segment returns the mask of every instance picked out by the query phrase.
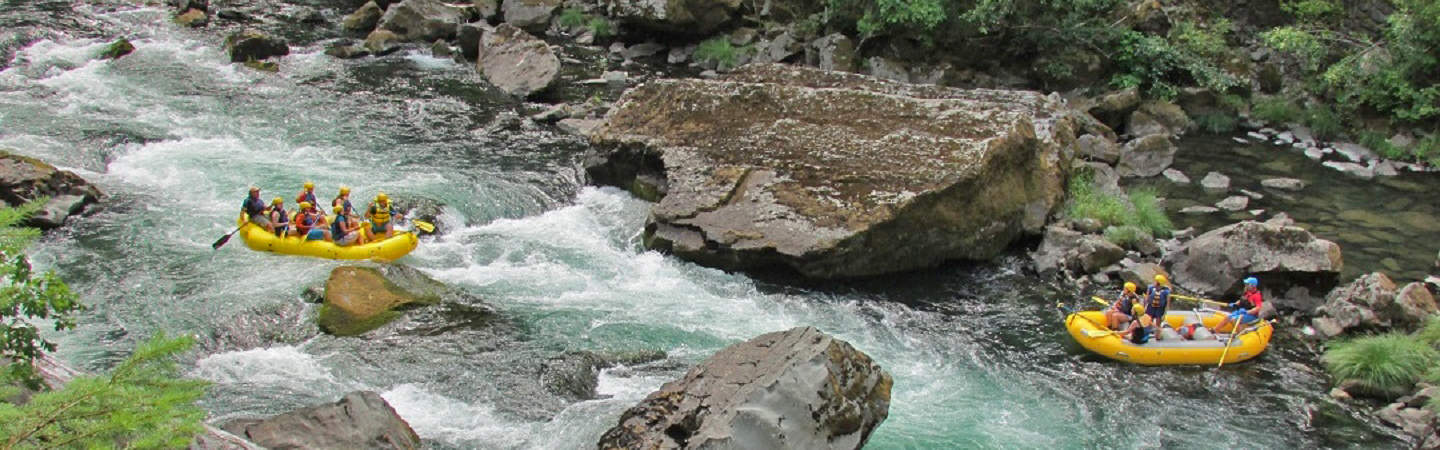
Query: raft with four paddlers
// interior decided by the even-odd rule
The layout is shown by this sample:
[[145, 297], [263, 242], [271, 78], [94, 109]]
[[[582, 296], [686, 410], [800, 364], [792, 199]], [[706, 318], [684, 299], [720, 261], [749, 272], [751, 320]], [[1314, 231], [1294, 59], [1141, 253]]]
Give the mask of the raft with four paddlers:
[[[239, 228], [238, 233], [247, 246], [253, 250], [292, 255], [310, 256], [334, 259], [391, 261], [402, 257], [414, 250], [418, 244], [418, 236], [412, 231], [396, 230], [393, 236], [365, 244], [344, 246], [321, 240], [308, 240], [300, 236], [280, 237], [241, 217], [237, 222]], [[367, 223], [359, 232], [367, 234], [368, 242], [370, 229]]]
[[[1152, 339], [1142, 344], [1136, 344], [1122, 337], [1120, 332], [1106, 328], [1104, 311], [1080, 311], [1068, 315], [1065, 320], [1065, 326], [1075, 341], [1088, 350], [1105, 357], [1121, 361], [1145, 365], [1185, 365], [1228, 364], [1248, 360], [1261, 354], [1267, 347], [1273, 333], [1273, 327], [1267, 320], [1261, 319], [1257, 323], [1241, 327], [1240, 333], [1233, 337], [1227, 333], [1214, 333], [1202, 337], [1158, 340]], [[1166, 313], [1163, 320], [1171, 329], [1179, 329], [1188, 325], [1197, 323], [1212, 331], [1226, 316], [1224, 312], [1203, 313], [1196, 311]]]

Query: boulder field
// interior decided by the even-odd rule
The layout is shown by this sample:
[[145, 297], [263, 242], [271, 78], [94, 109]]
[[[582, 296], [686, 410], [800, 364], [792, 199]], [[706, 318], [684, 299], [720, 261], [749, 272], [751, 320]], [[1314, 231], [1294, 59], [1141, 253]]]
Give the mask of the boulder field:
[[948, 260], [984, 260], [996, 256], [1018, 237], [1040, 234], [1051, 211], [1062, 201], [1076, 121], [1059, 100], [1035, 92], [954, 88], [898, 83], [861, 75], [771, 64], [752, 64], [717, 80], [680, 79], [651, 81], [625, 93], [603, 123], [588, 135], [598, 150], [587, 158], [586, 170], [594, 183], [624, 187], [640, 197], [658, 201], [643, 232], [646, 245], [701, 264], [732, 270], [760, 270], [780, 265], [817, 279], [869, 276], [933, 266]]

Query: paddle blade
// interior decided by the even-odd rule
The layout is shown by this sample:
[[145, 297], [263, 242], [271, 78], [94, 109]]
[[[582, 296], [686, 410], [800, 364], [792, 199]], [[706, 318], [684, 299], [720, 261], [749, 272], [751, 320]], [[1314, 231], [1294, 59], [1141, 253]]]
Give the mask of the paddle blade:
[[227, 234], [212, 244], [212, 249], [217, 250], [228, 242], [233, 235], [234, 234]]
[[1116, 333], [1113, 331], [1109, 331], [1090, 329], [1086, 329], [1082, 332], [1088, 337], [1095, 338], [1109, 336]]
[[424, 232], [429, 233], [433, 233], [436, 227], [431, 223], [423, 221], [415, 220], [411, 220], [412, 224], [418, 229]]
[[1093, 296], [1090, 298], [1094, 301], [1103, 305], [1109, 306], [1110, 302], [1097, 296]]

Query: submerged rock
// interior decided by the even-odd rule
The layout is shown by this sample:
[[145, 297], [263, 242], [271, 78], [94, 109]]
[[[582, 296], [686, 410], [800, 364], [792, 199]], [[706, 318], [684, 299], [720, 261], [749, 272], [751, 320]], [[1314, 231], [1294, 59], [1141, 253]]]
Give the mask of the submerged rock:
[[1293, 178], [1269, 178], [1261, 181], [1261, 185], [1267, 188], [1275, 189], [1279, 190], [1296, 191], [1303, 189], [1305, 186], [1305, 182], [1301, 180]]
[[379, 327], [398, 316], [396, 309], [411, 304], [432, 304], [440, 302], [440, 295], [449, 288], [414, 269], [401, 265], [387, 265], [382, 269], [354, 266], [344, 266], [333, 269], [325, 285], [324, 301], [316, 321], [321, 329], [331, 334], [343, 336], [357, 335]]
[[421, 442], [418, 436], [404, 419], [379, 395], [370, 391], [357, 391], [347, 394], [335, 403], [312, 406], [264, 419], [243, 419], [231, 421], [222, 426], [224, 430], [268, 448], [317, 448], [415, 449], [421, 448]]
[[491, 31], [484, 33], [479, 46], [477, 68], [489, 82], [508, 94], [520, 97], [527, 97], [545, 91], [554, 81], [559, 72], [560, 64], [559, 59], [545, 42], [509, 24], [502, 24]]
[[225, 48], [232, 62], [257, 61], [272, 57], [288, 55], [290, 50], [285, 40], [255, 29], [247, 29], [228, 35], [225, 41]]
[[683, 378], [667, 383], [621, 416], [619, 423], [601, 437], [598, 448], [738, 448], [857, 449], [863, 447], [871, 432], [887, 417], [893, 378], [864, 353], [811, 327], [801, 327], [782, 332], [769, 333], [726, 348], [687, 372]]
[[[1063, 198], [1063, 174], [1069, 162], [1060, 155], [1073, 139], [1072, 120], [1056, 102], [1034, 92], [960, 89], [895, 83], [859, 75], [780, 65], [748, 65], [722, 80], [653, 80], [627, 92], [590, 138], [599, 150], [586, 161], [592, 182], [623, 187], [660, 197], [643, 234], [647, 245], [705, 265], [740, 270], [787, 266], [811, 277], [829, 278], [874, 275], [931, 266], [952, 259], [984, 260], [995, 256], [1017, 237], [1041, 232], [1048, 214]], [[647, 189], [634, 189], [648, 177]]]
[[429, 42], [439, 39], [449, 39], [454, 37], [459, 24], [464, 22], [459, 10], [438, 0], [405, 0], [387, 8], [377, 24], [378, 29], [393, 31], [401, 40], [409, 42]]
[[[1184, 244], [1178, 251], [1167, 255], [1166, 259], [1174, 276], [1173, 281], [1189, 291], [1212, 297], [1221, 297], [1240, 292], [1242, 278], [1259, 275], [1264, 290], [1275, 292], [1284, 290], [1287, 285], [1304, 285], [1317, 288], [1311, 292], [1324, 292], [1334, 285], [1343, 264], [1339, 246], [1333, 242], [1317, 238], [1308, 231], [1299, 227], [1277, 223], [1243, 221], [1207, 232]], [[1292, 308], [1282, 299], [1270, 295], [1278, 307]]]
[[73, 172], [62, 170], [40, 160], [0, 150], [0, 200], [8, 206], [18, 206], [41, 197], [49, 197], [49, 201], [33, 216], [25, 224], [43, 229], [51, 229], [61, 226], [68, 217], [79, 214], [89, 205], [98, 201], [103, 195], [97, 188]]
[[131, 42], [124, 38], [120, 38], [108, 45], [101, 52], [98, 57], [102, 59], [117, 59], [133, 52], [135, 48]]

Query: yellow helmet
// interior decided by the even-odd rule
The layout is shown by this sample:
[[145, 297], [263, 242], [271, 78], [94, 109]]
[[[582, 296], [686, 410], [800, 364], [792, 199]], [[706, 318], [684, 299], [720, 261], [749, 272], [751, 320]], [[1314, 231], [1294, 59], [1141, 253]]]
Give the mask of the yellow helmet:
[[1124, 283], [1124, 291], [1129, 292], [1135, 292], [1137, 288], [1136, 284], [1132, 282], [1128, 282]]
[[1156, 274], [1154, 278], [1155, 283], [1162, 285], [1168, 285], [1168, 280], [1166, 276], [1162, 274]]
[[386, 203], [390, 202], [388, 196], [384, 193], [382, 192], [377, 194], [375, 198], [376, 201], [380, 203]]
[[303, 184], [304, 189], [313, 189], [314, 187], [314, 183], [309, 181], [308, 181]]
[[338, 205], [333, 207], [333, 211], [335, 214], [339, 214], [343, 213], [344, 209], [343, 206]]
[[313, 205], [309, 202], [300, 202], [298, 206], [302, 209], [310, 209]]
[[350, 193], [350, 188], [347, 186], [340, 186], [339, 191], [340, 195], [345, 195]]
[[272, 205], [278, 205], [283, 204], [283, 199], [280, 197], [274, 197], [272, 200]]

